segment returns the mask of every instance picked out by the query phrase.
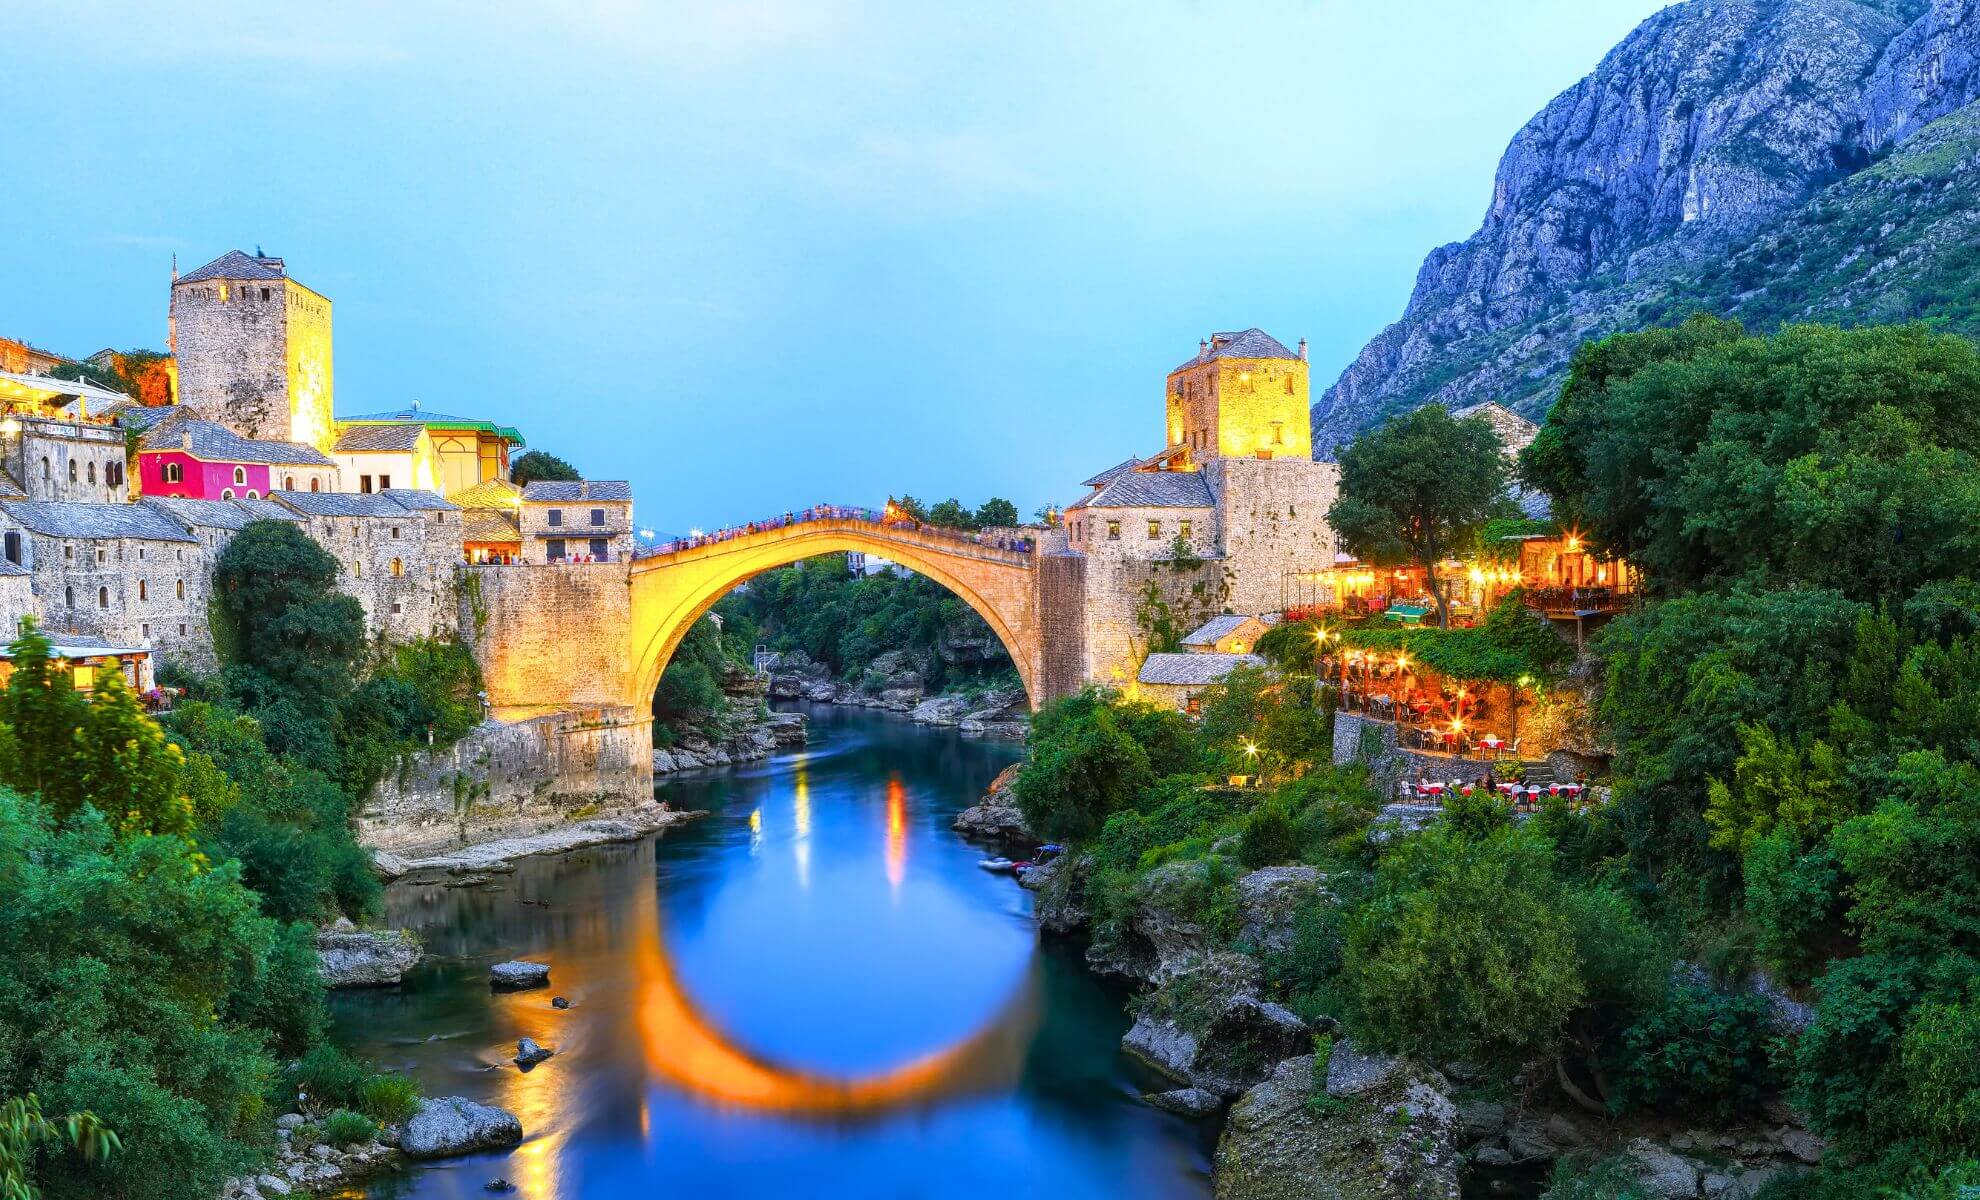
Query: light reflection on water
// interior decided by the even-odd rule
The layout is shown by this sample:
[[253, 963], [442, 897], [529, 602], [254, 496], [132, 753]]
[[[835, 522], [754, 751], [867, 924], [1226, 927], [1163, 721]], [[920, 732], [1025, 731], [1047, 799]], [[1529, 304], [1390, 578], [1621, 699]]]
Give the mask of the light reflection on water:
[[[392, 888], [391, 919], [419, 928], [432, 956], [399, 991], [340, 995], [338, 1036], [365, 1052], [413, 1069], [431, 1094], [468, 1094], [516, 1111], [530, 1137], [515, 1153], [450, 1162], [371, 1189], [374, 1196], [475, 1198], [499, 1174], [530, 1198], [698, 1195], [1003, 1196], [1049, 1170], [1052, 1190], [1074, 1196], [1205, 1196], [1203, 1133], [1141, 1105], [1115, 1047], [1125, 1024], [1119, 1001], [1078, 968], [1076, 952], [1037, 945], [1024, 892], [974, 866], [980, 853], [957, 840], [948, 823], [1018, 751], [870, 714], [816, 709], [811, 750], [751, 768], [664, 783], [661, 794], [678, 808], [710, 808], [712, 816], [647, 843], [524, 862], [495, 889]], [[490, 996], [485, 984], [488, 962], [524, 956], [551, 964], [551, 991]], [[524, 1075], [506, 1061], [522, 1035], [556, 1048], [558, 1057]], [[553, 993], [576, 1002], [568, 1013], [549, 1006]]]

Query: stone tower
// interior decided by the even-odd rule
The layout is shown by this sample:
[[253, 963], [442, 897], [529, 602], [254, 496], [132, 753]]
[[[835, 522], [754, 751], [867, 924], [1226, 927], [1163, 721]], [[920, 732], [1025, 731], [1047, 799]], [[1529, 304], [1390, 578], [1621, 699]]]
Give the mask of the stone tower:
[[1259, 328], [1214, 334], [1200, 343], [1198, 355], [1170, 372], [1167, 382], [1167, 446], [1187, 446], [1187, 461], [1196, 467], [1221, 458], [1311, 458], [1311, 426], [1308, 373], [1304, 340], [1297, 355]]
[[299, 442], [326, 451], [333, 439], [332, 311], [330, 300], [287, 276], [282, 258], [232, 251], [173, 281], [170, 311], [180, 403], [247, 438]]

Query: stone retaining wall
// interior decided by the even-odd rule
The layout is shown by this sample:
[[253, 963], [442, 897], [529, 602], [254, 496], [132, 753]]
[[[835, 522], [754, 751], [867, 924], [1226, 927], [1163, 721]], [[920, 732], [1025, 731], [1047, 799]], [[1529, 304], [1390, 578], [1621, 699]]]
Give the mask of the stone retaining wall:
[[359, 838], [366, 846], [405, 856], [430, 854], [495, 838], [528, 835], [583, 819], [636, 807], [653, 800], [652, 721], [626, 708], [603, 708], [553, 714], [514, 723], [487, 721], [448, 750], [415, 756], [375, 788], [358, 820]]

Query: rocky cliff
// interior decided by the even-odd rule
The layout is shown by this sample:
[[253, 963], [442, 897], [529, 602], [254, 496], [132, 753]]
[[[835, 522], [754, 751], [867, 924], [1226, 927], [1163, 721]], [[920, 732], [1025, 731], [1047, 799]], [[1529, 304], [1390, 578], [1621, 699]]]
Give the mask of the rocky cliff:
[[[1314, 450], [1323, 458], [1362, 427], [1429, 400], [1458, 406], [1494, 399], [1538, 418], [1552, 401], [1574, 347], [1587, 338], [1677, 318], [1698, 308], [1743, 317], [1762, 327], [1803, 316], [1852, 321], [1930, 317], [1963, 327], [1974, 307], [1964, 286], [1923, 287], [1973, 244], [1969, 228], [1944, 229], [1947, 211], [1971, 196], [1972, 118], [1959, 111], [1980, 96], [1980, 0], [1689, 0], [1652, 16], [1515, 135], [1499, 166], [1483, 225], [1471, 238], [1430, 252], [1402, 318], [1379, 334], [1314, 406]], [[1873, 206], [1875, 219], [1836, 229], [1838, 213], [1862, 214]], [[1874, 269], [1923, 242], [1908, 264]], [[1917, 142], [1938, 140], [1921, 168]], [[1932, 126], [1952, 113], [1957, 132]]]

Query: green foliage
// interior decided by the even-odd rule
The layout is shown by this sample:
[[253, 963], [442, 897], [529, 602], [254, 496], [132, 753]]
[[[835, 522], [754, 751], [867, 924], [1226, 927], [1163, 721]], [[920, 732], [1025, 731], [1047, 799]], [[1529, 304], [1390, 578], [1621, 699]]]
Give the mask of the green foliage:
[[35, 1160], [45, 1145], [56, 1144], [72, 1151], [86, 1162], [106, 1160], [122, 1146], [118, 1136], [91, 1113], [86, 1111], [51, 1120], [42, 1113], [38, 1097], [31, 1093], [23, 1097], [14, 1097], [0, 1104], [0, 1200], [39, 1200], [42, 1193], [36, 1181]]
[[358, 1086], [354, 1101], [356, 1108], [366, 1116], [383, 1123], [402, 1124], [417, 1112], [422, 1096], [416, 1084], [404, 1075], [373, 1074], [366, 1077]]
[[1541, 1200], [1651, 1200], [1636, 1181], [1633, 1160], [1621, 1155], [1592, 1160], [1584, 1155], [1569, 1155], [1557, 1161], [1547, 1189], [1541, 1196]]
[[1708, 981], [1684, 972], [1672, 979], [1659, 1003], [1643, 1011], [1634, 1022], [1623, 1029], [1608, 1053], [1611, 1106], [1618, 1112], [1642, 1111], [1656, 1113], [1708, 1112], [1726, 1120], [1757, 1111], [1777, 1082], [1769, 1051], [1777, 1032], [1768, 998], [1749, 991], [1727, 992]]
[[214, 593], [241, 641], [244, 662], [236, 669], [250, 675], [231, 685], [233, 691], [271, 700], [278, 691], [306, 710], [320, 705], [325, 713], [351, 691], [365, 640], [364, 614], [356, 599], [334, 590], [341, 565], [292, 522], [252, 521], [232, 540], [215, 565]]
[[1340, 494], [1329, 512], [1329, 521], [1351, 552], [1365, 561], [1384, 564], [1402, 562], [1426, 563], [1432, 592], [1438, 601], [1439, 625], [1449, 626], [1448, 595], [1435, 567], [1447, 557], [1474, 544], [1480, 526], [1505, 508], [1507, 471], [1494, 430], [1483, 418], [1455, 419], [1443, 405], [1431, 404], [1392, 417], [1340, 450]]
[[657, 729], [663, 725], [672, 730], [711, 727], [726, 708], [726, 698], [720, 682], [729, 665], [723, 632], [714, 620], [705, 617], [690, 626], [663, 673], [652, 700]]
[[1552, 869], [1551, 846], [1517, 828], [1473, 840], [1435, 826], [1398, 844], [1376, 869], [1373, 894], [1349, 921], [1340, 981], [1356, 1033], [1379, 1048], [1416, 1052], [1436, 1058], [1514, 1064], [1554, 1050], [1568, 1014], [1580, 1003], [1585, 989], [1575, 951], [1573, 928], [1554, 903], [1559, 889]]
[[1572, 657], [1572, 649], [1540, 616], [1527, 609], [1515, 593], [1502, 598], [1480, 626], [1467, 629], [1446, 629], [1378, 624], [1345, 626], [1336, 630], [1344, 647], [1388, 653], [1404, 651], [1423, 665], [1447, 677], [1462, 680], [1508, 683], [1554, 678]]
[[295, 955], [296, 934], [257, 912], [258, 903], [231, 865], [207, 870], [183, 838], [133, 832], [118, 836], [93, 808], [83, 808], [58, 828], [46, 805], [0, 792], [0, 879], [6, 879], [11, 936], [0, 970], [0, 1093], [35, 1094], [56, 1111], [92, 1111], [121, 1136], [124, 1151], [104, 1163], [57, 1157], [43, 1161], [43, 1188], [50, 1198], [112, 1197], [209, 1200], [224, 1177], [249, 1161], [244, 1143], [263, 1117], [262, 1091], [276, 1069], [269, 1050], [301, 1049], [291, 1040], [305, 1028], [321, 1026], [321, 992], [313, 955]]
[[379, 1132], [377, 1124], [364, 1115], [347, 1109], [339, 1109], [330, 1113], [321, 1123], [321, 1133], [324, 1142], [333, 1146], [343, 1147], [368, 1142], [374, 1139]]
[[1201, 693], [1198, 738], [1218, 770], [1227, 773], [1284, 776], [1300, 765], [1327, 761], [1331, 756], [1333, 710], [1316, 695], [1316, 682], [1311, 675], [1275, 679], [1258, 667], [1239, 666]]
[[539, 481], [575, 482], [584, 478], [573, 465], [562, 459], [541, 450], [529, 450], [512, 461], [509, 480], [518, 487]]
[[1240, 840], [1239, 859], [1250, 870], [1289, 861], [1298, 854], [1300, 841], [1298, 831], [1292, 818], [1282, 804], [1276, 801], [1268, 801], [1255, 808], [1245, 822]]
[[1013, 784], [1013, 792], [1029, 827], [1053, 839], [1082, 840], [1099, 832], [1110, 814], [1126, 808], [1157, 779], [1148, 751], [1128, 728], [1137, 715], [1156, 723], [1153, 707], [1124, 701], [1111, 692], [1089, 689], [1049, 703], [1033, 717], [1033, 749]]

